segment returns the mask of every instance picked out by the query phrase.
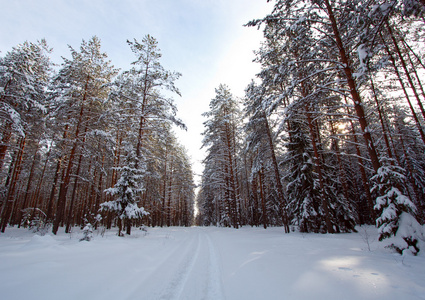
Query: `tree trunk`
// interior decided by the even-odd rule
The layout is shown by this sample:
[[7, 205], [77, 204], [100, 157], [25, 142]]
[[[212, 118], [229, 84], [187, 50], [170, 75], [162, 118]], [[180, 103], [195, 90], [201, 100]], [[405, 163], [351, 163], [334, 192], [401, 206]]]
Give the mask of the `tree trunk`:
[[39, 147], [37, 141], [37, 147], [35, 152], [34, 155], [30, 170], [30, 173], [28, 177], [27, 186], [24, 195], [23, 203], [17, 213], [18, 213], [17, 220], [18, 224], [18, 228], [19, 228], [21, 223], [22, 217], [22, 211], [26, 208], [27, 208], [29, 196], [30, 191], [32, 182], [34, 176], [34, 172], [37, 159], [36, 160]]
[[49, 148], [49, 150], [46, 156], [46, 158], [42, 172], [39, 180], [37, 186], [36, 190], [33, 197], [32, 202], [34, 203], [33, 207], [36, 208], [40, 207], [41, 208], [43, 207], [42, 211], [44, 208], [40, 202], [39, 201], [39, 197], [42, 185], [43, 185], [43, 181], [44, 177], [50, 157], [51, 152], [51, 148]]
[[[148, 79], [149, 64], [146, 65], [146, 66], [144, 78], [144, 86], [142, 104], [141, 110], [141, 114], [139, 126], [138, 136], [136, 150], [136, 154], [137, 158], [139, 158], [141, 154], [142, 145], [143, 133], [146, 118], [145, 115], [146, 107], [148, 103], [148, 92], [149, 88]], [[135, 169], [139, 168], [138, 167], [138, 160], [136, 160]]]
[[80, 127], [82, 122], [84, 110], [84, 106], [88, 92], [88, 84], [90, 78], [88, 74], [85, 85], [83, 98], [82, 98], [80, 110], [76, 127], [75, 135], [75, 140], [68, 159], [68, 165], [66, 169], [65, 176], [60, 186], [58, 201], [55, 220], [54, 219], [52, 233], [56, 235], [58, 229], [61, 222], [63, 222], [63, 217], [65, 210], [66, 201], [66, 197], [68, 189], [70, 183], [70, 179], [71, 171], [73, 167], [74, 159], [78, 145], [79, 134], [80, 132]]
[[[422, 126], [416, 113], [410, 100], [410, 98], [408, 94], [399, 71], [394, 58], [391, 53], [390, 48], [389, 50], [388, 46], [384, 43], [386, 50], [391, 62], [392, 62], [393, 67], [396, 74], [399, 82], [401, 86], [406, 99], [409, 105], [410, 111], [411, 109], [412, 116], [415, 121], [416, 125], [421, 137], [424, 144], [425, 146], [425, 134], [422, 128]], [[381, 39], [384, 41], [384, 40], [381, 34]]]
[[[369, 216], [374, 223], [375, 218], [374, 203], [372, 196], [370, 192], [370, 188], [367, 177], [366, 171], [364, 167], [364, 164], [359, 146], [358, 147], [358, 143], [357, 134], [355, 128], [354, 123], [350, 120], [351, 129], [353, 137], [354, 145], [355, 145], [357, 158], [360, 172], [363, 186], [367, 202], [369, 214]], [[347, 114], [350, 115], [350, 112], [347, 106]], [[344, 97], [346, 103], [348, 106], [348, 102], [346, 97]]]
[[[102, 157], [101, 171], [100, 172], [97, 190], [96, 193], [95, 205], [94, 210], [94, 211], [96, 215], [99, 211], [100, 204], [102, 200], [102, 192], [103, 174], [103, 170], [105, 158], [105, 154], [103, 154]], [[97, 221], [94, 225], [94, 228], [97, 229], [98, 223]]]
[[329, 205], [325, 195], [325, 189], [323, 176], [322, 171], [322, 161], [318, 151], [318, 149], [316, 141], [317, 139], [313, 122], [308, 106], [306, 104], [305, 110], [306, 112], [309, 129], [314, 155], [315, 169], [318, 175], [319, 179], [320, 191], [320, 195], [322, 203], [322, 207], [325, 215], [325, 219], [326, 229], [328, 233], [335, 233], [331, 222], [329, 210]]
[[4, 233], [11, 216], [11, 214], [15, 200], [14, 195], [15, 197], [15, 192], [18, 179], [20, 174], [22, 163], [22, 159], [25, 146], [26, 142], [26, 136], [20, 139], [19, 148], [17, 151], [15, 162], [13, 169], [13, 171], [9, 185], [5, 204], [3, 210], [1, 218], [1, 232]]
[[[409, 59], [409, 61], [417, 82], [421, 91], [422, 95], [422, 96], [425, 100], [425, 92], [424, 88], [420, 79], [413, 61], [409, 53], [410, 47], [408, 47], [407, 43], [403, 40], [404, 45]], [[421, 65], [421, 61], [417, 56], [417, 59]], [[415, 55], [416, 55], [412, 50], [411, 52]], [[424, 67], [425, 69], [425, 66], [422, 65]]]
[[161, 219], [160, 226], [163, 227], [164, 225], [166, 200], [167, 194], [167, 185], [168, 179], [167, 181], [168, 175], [168, 147], [166, 147], [165, 157], [164, 162], [164, 170], [163, 189], [162, 202], [161, 215]]
[[127, 219], [126, 220], [126, 233], [127, 235], [131, 235], [132, 220], [129, 218]]
[[264, 229], [267, 229], [268, 223], [268, 217], [266, 201], [264, 193], [263, 178], [263, 167], [262, 170], [258, 172], [259, 182], [260, 190], [260, 194], [263, 216], [263, 223]]
[[[46, 219], [50, 222], [53, 218], [54, 199], [56, 192], [57, 185], [60, 173], [61, 166], [63, 158], [62, 158], [58, 161], [57, 165], [55, 175], [53, 182], [51, 191], [48, 204], [47, 211], [47, 215]], [[62, 174], [61, 178], [63, 178], [65, 169], [62, 169]]]
[[[70, 154], [68, 161], [68, 165], [65, 172], [64, 172], [60, 186], [57, 206], [56, 211], [56, 215], [54, 220], [53, 225], [52, 233], [56, 235], [60, 224], [63, 220], [64, 210], [65, 212], [66, 197], [70, 181], [71, 170], [73, 166], [73, 162], [77, 146], [77, 142], [75, 142]], [[75, 136], [78, 137], [78, 129]]]
[[172, 226], [171, 225], [171, 207], [172, 189], [173, 172], [173, 168], [172, 166], [173, 162], [171, 160], [170, 165], [170, 169], [171, 167], [169, 178], [168, 192], [167, 199], [166, 212], [167, 222], [166, 222], [168, 227]]
[[231, 216], [233, 225], [236, 230], [239, 226], [239, 222], [237, 204], [238, 199], [237, 194], [237, 189], [235, 179], [234, 166], [234, 162], [233, 151], [234, 147], [232, 144], [230, 128], [229, 129], [228, 124], [226, 124], [226, 131], [225, 129], [226, 134], [227, 150], [227, 158], [229, 182], [229, 199], [231, 207]]
[[276, 183], [277, 191], [281, 208], [282, 220], [284, 226], [285, 234], [290, 232], [289, 226], [289, 222], [287, 212], [287, 205], [282, 184], [275, 151], [274, 144], [270, 128], [266, 114], [264, 113], [263, 115], [265, 127], [267, 135], [268, 143], [269, 148], [272, 159], [272, 163], [274, 171], [274, 175]]
[[83, 155], [81, 153], [79, 157], [76, 173], [75, 176], [74, 185], [73, 189], [70, 203], [69, 207], [68, 216], [66, 222], [66, 227], [65, 232], [68, 233], [70, 232], [73, 221], [72, 214], [73, 214], [73, 210], [75, 199], [77, 189], [78, 185], [78, 180], [80, 172], [81, 167], [81, 163]]
[[386, 146], [388, 156], [391, 160], [393, 157], [389, 141], [387, 133], [387, 126], [385, 126], [385, 124], [381, 108], [376, 92], [376, 91], [372, 77], [373, 76], [370, 76], [370, 80], [373, 96], [373, 97], [375, 101], [378, 113], [379, 119], [381, 124], [382, 132]]
[[336, 132], [335, 127], [332, 120], [330, 120], [331, 135], [335, 136], [335, 153], [337, 158], [341, 183], [343, 190], [344, 197], [345, 197], [348, 202], [350, 198], [349, 195], [349, 191], [347, 183], [347, 175], [344, 169], [343, 162], [342, 162], [340, 150], [339, 145], [339, 141], [337, 137], [336, 136]]
[[2, 135], [2, 139], [0, 143], [0, 171], [2, 170], [4, 163], [4, 161], [8, 147], [8, 144], [12, 135], [12, 130], [11, 123], [6, 121], [6, 126], [4, 130]]
[[424, 120], [425, 120], [425, 110], [422, 104], [417, 91], [414, 84], [409, 71], [407, 68], [406, 63], [403, 57], [399, 47], [397, 41], [389, 24], [388, 20], [386, 20], [386, 25], [389, 33], [393, 42], [396, 52], [397, 53], [408, 81], [417, 101]]
[[328, 0], [324, 0], [328, 14], [332, 27], [335, 39], [339, 52], [340, 60], [344, 67], [344, 71], [345, 75], [350, 91], [351, 96], [354, 103], [354, 107], [358, 118], [359, 118], [359, 122], [369, 155], [375, 173], [377, 172], [380, 166], [379, 158], [377, 153], [369, 130], [368, 125], [362, 103], [362, 100], [356, 86], [356, 83], [353, 77], [350, 60], [342, 41], [334, 14], [333, 10]]
[[[53, 220], [52, 219], [53, 209], [53, 205], [54, 197], [56, 192], [56, 188], [59, 177], [59, 175], [63, 159], [64, 159], [64, 155], [62, 155], [57, 164], [54, 180], [52, 185], [52, 189], [50, 195], [47, 212], [47, 217], [45, 218], [49, 221]], [[64, 132], [62, 138], [63, 142], [67, 138], [69, 125], [67, 124], [66, 123], [64, 130]], [[63, 178], [64, 174], [64, 170], [62, 170], [62, 177], [60, 178]]]

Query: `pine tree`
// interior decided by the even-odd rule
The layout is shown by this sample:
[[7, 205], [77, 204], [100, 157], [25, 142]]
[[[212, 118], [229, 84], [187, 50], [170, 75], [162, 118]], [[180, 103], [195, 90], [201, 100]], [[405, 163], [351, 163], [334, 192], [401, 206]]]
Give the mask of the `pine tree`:
[[44, 39], [36, 43], [26, 42], [13, 48], [12, 50], [6, 53], [5, 57], [0, 58], [0, 113], [1, 119], [0, 172], [4, 164], [5, 157], [12, 134], [24, 137], [31, 120], [28, 118], [38, 111], [46, 112], [45, 101], [46, 95], [46, 87], [48, 83], [51, 72], [51, 64], [48, 55], [51, 51]]
[[113, 213], [118, 220], [118, 235], [122, 237], [122, 229], [124, 225], [126, 228], [126, 232], [129, 236], [131, 233], [132, 221], [135, 220], [140, 219], [144, 216], [150, 214], [145, 211], [143, 207], [139, 207], [138, 205], [140, 194], [144, 189], [141, 183], [144, 174], [143, 169], [139, 162], [135, 152], [130, 144], [126, 149], [127, 153], [125, 164], [124, 166], [117, 168], [117, 171], [122, 173], [114, 187], [105, 190], [105, 192], [116, 198], [114, 200], [105, 202], [101, 204], [101, 211], [105, 211]]
[[288, 182], [287, 186], [289, 206], [290, 213], [293, 217], [292, 224], [297, 225], [302, 232], [321, 232], [323, 229], [323, 211], [320, 207], [320, 188], [317, 175], [314, 171], [314, 167], [313, 150], [308, 135], [308, 127], [305, 121], [295, 120], [290, 122], [291, 126], [290, 139], [287, 146], [288, 151], [285, 157], [284, 162], [288, 168], [288, 172], [284, 179]]
[[210, 110], [202, 115], [210, 118], [204, 123], [205, 129], [204, 134], [203, 147], [207, 147], [208, 154], [204, 161], [205, 167], [203, 176], [207, 176], [203, 181], [204, 184], [203, 191], [207, 191], [209, 187], [215, 189], [214, 196], [214, 200], [208, 199], [214, 201], [216, 206], [215, 213], [217, 215], [215, 221], [223, 225], [238, 228], [240, 224], [239, 216], [240, 212], [240, 188], [237, 179], [237, 144], [236, 139], [239, 111], [238, 106], [228, 87], [224, 85], [220, 85], [216, 90], [216, 97], [210, 101]]
[[[74, 169], [76, 156], [80, 153], [85, 145], [87, 133], [93, 119], [98, 118], [105, 108], [104, 103], [108, 94], [108, 89], [107, 85], [116, 74], [116, 70], [107, 59], [106, 53], [102, 53], [100, 41], [97, 37], [94, 37], [87, 42], [83, 40], [79, 52], [70, 47], [72, 60], [64, 59], [63, 65], [54, 81], [54, 88], [56, 95], [54, 108], [55, 112], [53, 121], [58, 124], [64, 123], [62, 138], [66, 146], [62, 155], [67, 164], [63, 166], [63, 173], [59, 190], [58, 199], [56, 209], [56, 215], [54, 219], [52, 232], [56, 234], [60, 225], [64, 220], [68, 190], [70, 186], [71, 179], [71, 175]], [[57, 169], [61, 170], [60, 159]], [[82, 160], [79, 159], [77, 167], [78, 169]], [[67, 142], [70, 137], [72, 137], [72, 143]], [[74, 190], [76, 187], [77, 182], [74, 182]], [[50, 204], [49, 205], [49, 211], [51, 211]], [[53, 189], [51, 194], [54, 195]]]
[[[26, 159], [25, 153], [28, 146], [37, 153], [44, 130], [44, 117], [47, 111], [46, 105], [47, 87], [51, 70], [51, 65], [48, 55], [51, 51], [44, 40], [36, 43], [25, 42], [6, 53], [5, 57], [0, 59], [0, 172], [2, 179], [0, 183], [5, 187], [3, 191], [5, 195], [1, 211], [1, 231], [4, 232], [8, 222], [20, 222], [21, 214], [20, 208], [25, 208], [28, 197], [24, 199], [22, 204], [18, 202], [16, 197], [19, 179]], [[37, 161], [37, 155], [34, 156], [29, 179], [33, 177], [35, 165]], [[27, 182], [27, 192], [29, 191], [30, 181]], [[11, 159], [6, 162], [8, 152]], [[5, 166], [9, 167], [6, 173]]]
[[379, 234], [379, 240], [389, 239], [392, 242], [390, 247], [401, 253], [406, 249], [410, 249], [415, 255], [420, 250], [420, 246], [418, 245], [419, 239], [425, 241], [425, 237], [421, 231], [420, 226], [414, 216], [416, 211], [416, 207], [403, 190], [405, 185], [405, 172], [402, 168], [394, 166], [389, 162], [384, 162], [376, 175], [371, 178], [375, 184], [373, 188], [382, 196], [377, 197], [375, 208], [379, 212], [379, 216], [376, 221]]
[[123, 73], [112, 94], [119, 102], [122, 102], [121, 106], [129, 118], [126, 122], [136, 122], [138, 131], [137, 136], [136, 153], [138, 156], [142, 155], [143, 142], [148, 131], [153, 130], [148, 121], [152, 119], [172, 123], [185, 129], [185, 125], [175, 117], [177, 111], [172, 98], [167, 98], [161, 94], [165, 89], [175, 94], [180, 95], [179, 89], [175, 86], [175, 82], [181, 75], [180, 73], [168, 71], [164, 69], [160, 62], [161, 54], [159, 49], [157, 40], [148, 34], [143, 39], [140, 44], [136, 39], [127, 42], [133, 52], [138, 59], [132, 63], [134, 67]]
[[[253, 173], [258, 173], [260, 169], [264, 168], [263, 164], [269, 164], [275, 179], [272, 179], [271, 183], [274, 188], [274, 192], [277, 196], [275, 200], [277, 208], [277, 215], [281, 216], [282, 221], [281, 221], [285, 228], [285, 232], [289, 234], [289, 223], [287, 211], [287, 201], [284, 192], [277, 158], [275, 142], [272, 131], [270, 127], [266, 110], [264, 108], [263, 97], [265, 97], [264, 87], [258, 87], [253, 83], [251, 83], [246, 90], [246, 97], [245, 106], [246, 116], [249, 118], [245, 128], [248, 133], [246, 140], [247, 140], [247, 145], [246, 150], [254, 153]], [[263, 215], [267, 212], [263, 211]]]

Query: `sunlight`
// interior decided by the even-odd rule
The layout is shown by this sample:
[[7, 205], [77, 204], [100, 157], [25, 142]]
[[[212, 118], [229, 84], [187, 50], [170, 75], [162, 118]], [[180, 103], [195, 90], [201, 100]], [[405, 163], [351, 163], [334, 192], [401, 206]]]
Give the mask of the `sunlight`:
[[360, 264], [360, 258], [358, 257], [338, 257], [334, 258], [320, 261], [321, 265], [326, 269], [330, 269], [342, 267], [348, 268], [349, 267], [354, 267]]
[[344, 132], [346, 129], [346, 125], [343, 123], [338, 123], [337, 126], [338, 132]]
[[319, 263], [321, 269], [339, 281], [350, 286], [357, 291], [362, 293], [366, 296], [372, 293], [377, 296], [383, 296], [388, 294], [390, 285], [386, 274], [368, 267], [369, 268], [365, 268], [366, 262], [363, 262], [363, 257], [346, 256], [342, 257], [335, 257], [322, 260]]

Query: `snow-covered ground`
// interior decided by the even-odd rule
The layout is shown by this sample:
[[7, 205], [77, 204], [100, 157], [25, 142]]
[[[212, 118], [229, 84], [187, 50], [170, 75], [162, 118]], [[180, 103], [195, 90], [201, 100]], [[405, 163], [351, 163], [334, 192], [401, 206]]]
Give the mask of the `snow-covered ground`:
[[225, 299], [327, 299], [425, 299], [425, 252], [415, 256], [393, 254], [377, 241], [375, 227], [359, 228], [359, 233], [330, 235], [293, 233], [285, 235], [280, 227], [266, 229], [245, 227], [238, 230], [227, 228], [174, 228], [149, 228], [147, 235], [134, 228], [132, 236], [121, 238], [116, 236], [116, 230], [108, 232], [103, 236], [96, 232], [92, 241], [78, 242], [83, 235], [78, 228], [70, 235], [61, 232], [56, 236], [38, 236], [25, 229], [9, 228], [0, 237], [0, 300], [22, 299], [80, 299], [212, 299], [216, 300]]

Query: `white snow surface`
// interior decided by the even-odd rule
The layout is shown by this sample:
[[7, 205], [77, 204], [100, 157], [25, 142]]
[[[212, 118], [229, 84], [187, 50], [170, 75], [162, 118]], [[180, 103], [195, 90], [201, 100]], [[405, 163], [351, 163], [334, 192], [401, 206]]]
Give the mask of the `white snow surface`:
[[0, 237], [0, 298], [4, 300], [23, 299], [81, 299], [212, 299], [216, 300], [227, 299], [327, 299], [425, 299], [425, 254], [420, 252], [418, 256], [395, 254], [384, 248], [385, 244], [377, 241], [377, 230], [373, 227], [358, 228], [358, 233], [332, 235], [291, 233], [286, 235], [281, 227], [268, 229], [245, 227], [238, 229], [207, 227], [194, 227], [188, 228], [172, 227], [168, 228], [148, 228], [148, 234], [141, 230], [133, 229], [131, 236], [121, 237], [116, 236], [116, 230], [107, 231], [103, 237], [98, 231], [94, 231], [92, 241], [78, 242], [84, 234], [76, 227], [70, 235], [61, 231], [56, 235], [37, 236], [25, 229], [9, 228]]

